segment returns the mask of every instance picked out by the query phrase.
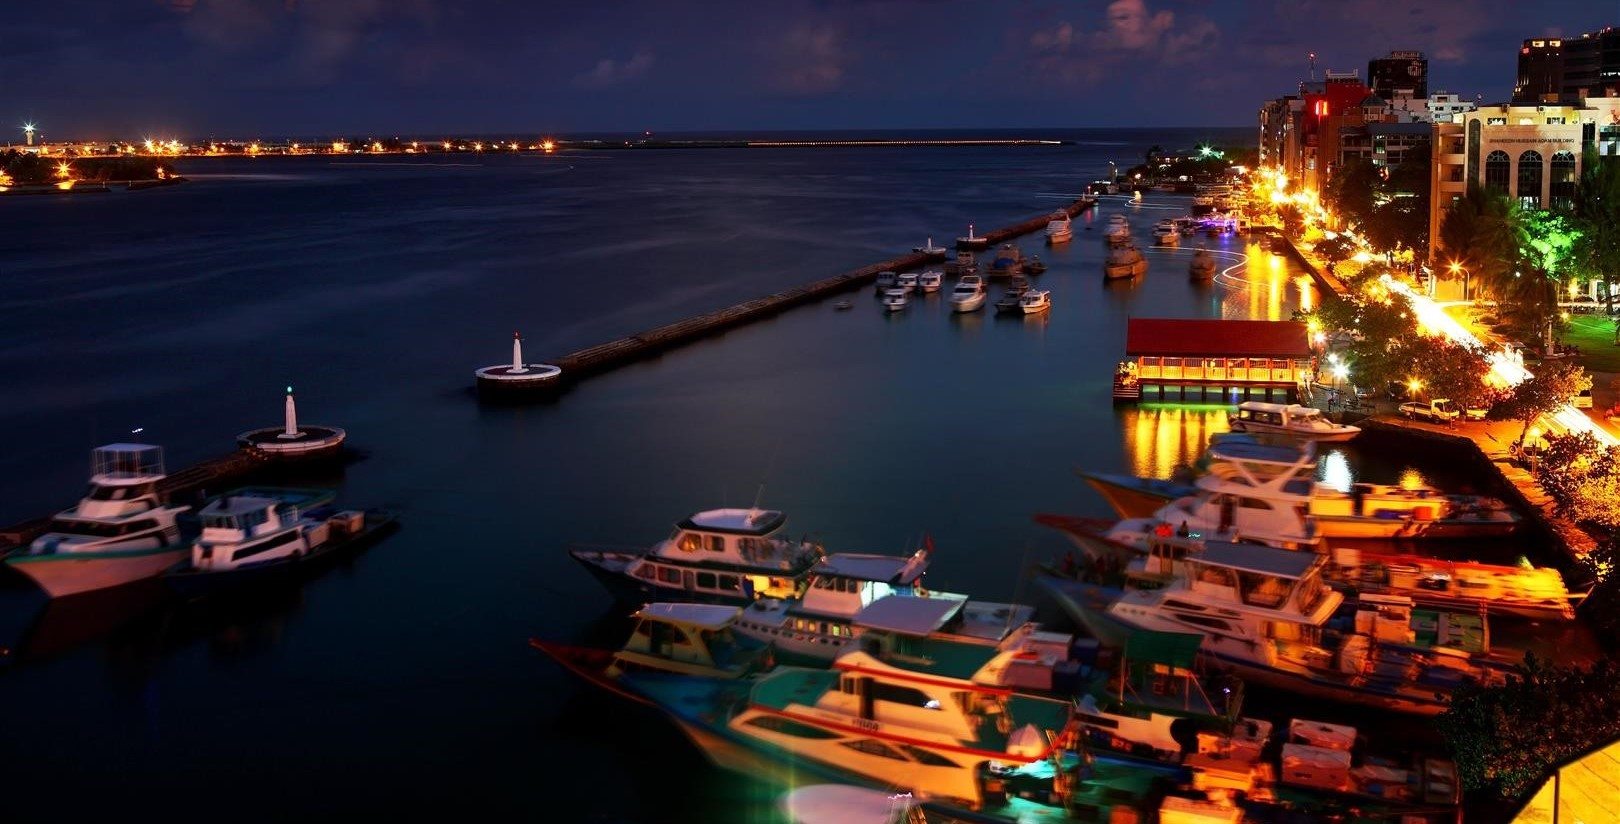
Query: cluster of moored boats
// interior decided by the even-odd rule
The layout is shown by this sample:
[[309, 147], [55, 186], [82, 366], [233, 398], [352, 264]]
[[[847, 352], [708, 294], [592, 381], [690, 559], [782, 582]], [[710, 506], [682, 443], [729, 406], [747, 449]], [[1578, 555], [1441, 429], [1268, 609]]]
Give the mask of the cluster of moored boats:
[[[1122, 213], [1111, 216], [1104, 234], [1104, 242], [1109, 250], [1104, 264], [1104, 280], [1134, 279], [1147, 274], [1147, 259], [1135, 243], [1128, 220]], [[1168, 219], [1159, 222], [1153, 229], [1153, 241], [1156, 246], [1171, 248], [1179, 246], [1181, 235], [1193, 233], [1194, 224], [1189, 221]], [[1189, 276], [1196, 281], [1212, 280], [1216, 273], [1216, 261], [1207, 248], [1200, 247], [1194, 253], [1189, 265]]]
[[1521, 521], [1501, 500], [1412, 485], [1352, 484], [1344, 490], [1317, 479], [1317, 445], [1358, 434], [1304, 407], [1248, 403], [1232, 415], [1243, 430], [1215, 437], [1188, 483], [1099, 473], [1086, 477], [1120, 514], [1117, 522], [1041, 514], [1036, 520], [1061, 531], [1077, 549], [1033, 571], [1034, 586], [1085, 631], [1079, 636], [1035, 623], [1032, 607], [925, 588], [933, 542], [904, 557], [830, 552], [815, 543], [782, 539], [785, 516], [776, 511], [727, 509], [696, 513], [649, 550], [574, 549], [571, 554], [623, 602], [637, 606], [630, 636], [621, 649], [586, 649], [537, 638], [531, 643], [586, 679], [664, 713], [718, 765], [758, 776], [813, 777], [910, 795], [927, 820], [1088, 821], [1110, 807], [1169, 822], [1231, 822], [1345, 814], [1412, 822], [1453, 821], [1461, 793], [1453, 763], [1433, 756], [1376, 757], [1353, 728], [1318, 721], [1244, 715], [1246, 684], [1413, 716], [1438, 714], [1460, 688], [1504, 683], [1524, 652], [1492, 641], [1492, 621], [1573, 620], [1573, 598], [1557, 570], [1442, 558], [1430, 542], [1509, 535]]
[[[993, 305], [998, 313], [1033, 315], [1046, 312], [1051, 308], [1051, 291], [1034, 288], [1029, 278], [1046, 272], [1046, 264], [1036, 256], [1026, 258], [1015, 244], [1005, 242], [987, 254], [988, 262], [981, 266], [975, 252], [963, 249], [940, 271], [931, 270], [915, 273], [879, 272], [876, 278], [876, 292], [887, 312], [904, 311], [916, 296], [941, 292], [947, 272], [957, 278], [948, 295], [949, 304], [954, 313], [972, 313], [982, 310], [989, 300], [989, 280], [1005, 279], [1003, 294]], [[917, 247], [918, 251], [937, 250], [942, 256], [944, 250], [934, 247], [930, 238], [927, 247]], [[839, 309], [851, 308], [847, 302], [838, 304]]]
[[[1563, 608], [1537, 617], [1567, 617], [1568, 594], [1536, 572], [1349, 553], [1326, 554], [1151, 527], [1124, 535], [1074, 519], [1046, 519], [1075, 537], [1089, 558], [1082, 564], [1071, 555], [1038, 571], [1035, 582], [1089, 631], [1083, 638], [1039, 626], [1029, 606], [975, 601], [966, 594], [929, 590], [922, 581], [934, 554], [931, 541], [907, 556], [831, 553], [815, 543], [781, 538], [786, 518], [774, 510], [720, 508], [681, 520], [669, 537], [644, 550], [574, 549], [571, 555], [623, 602], [636, 607], [628, 640], [618, 649], [592, 649], [537, 638], [530, 643], [594, 684], [663, 712], [718, 765], [762, 777], [816, 778], [911, 794], [928, 814], [984, 820], [1093, 820], [1076, 812], [1124, 805], [1166, 821], [1240, 821], [1281, 805], [1297, 813], [1356, 809], [1408, 821], [1448, 821], [1460, 797], [1455, 768], [1441, 757], [1384, 758], [1368, 755], [1355, 729], [1304, 719], [1282, 724], [1242, 714], [1246, 682], [1406, 713], [1432, 714], [1462, 685], [1497, 683], [1508, 673], [1512, 657], [1491, 650], [1486, 619], [1497, 598], [1561, 598]], [[1490, 581], [1492, 598], [1469, 583], [1454, 601], [1426, 583], [1441, 580]]]
[[33, 581], [51, 598], [79, 595], [160, 577], [174, 590], [188, 597], [289, 577], [377, 538], [394, 525], [394, 515], [380, 510], [340, 510], [331, 505], [336, 495], [330, 490], [251, 487], [234, 490], [207, 500], [197, 509], [169, 502], [160, 488], [166, 476], [161, 446], [119, 442], [93, 449], [89, 489], [75, 506], [57, 513], [29, 543], [0, 552], [5, 565]]

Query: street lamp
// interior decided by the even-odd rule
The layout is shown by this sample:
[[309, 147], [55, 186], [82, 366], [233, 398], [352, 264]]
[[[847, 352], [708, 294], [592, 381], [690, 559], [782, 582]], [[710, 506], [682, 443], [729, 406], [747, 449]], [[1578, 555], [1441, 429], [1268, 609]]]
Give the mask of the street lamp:
[[1409, 395], [1413, 400], [1416, 400], [1417, 395], [1424, 386], [1424, 382], [1417, 378], [1413, 377], [1408, 379], [1406, 384]]

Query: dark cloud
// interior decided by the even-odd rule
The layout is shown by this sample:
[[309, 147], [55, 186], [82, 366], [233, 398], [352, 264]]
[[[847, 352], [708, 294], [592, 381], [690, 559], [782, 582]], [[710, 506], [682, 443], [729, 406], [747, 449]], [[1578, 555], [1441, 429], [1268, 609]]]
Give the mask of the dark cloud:
[[1511, 88], [1517, 44], [1522, 37], [1592, 30], [1612, 21], [1612, 11], [1574, 0], [1486, 5], [1467, 0], [1136, 0], [970, 2], [960, 0], [711, 0], [700, 5], [634, 0], [565, 4], [512, 0], [77, 0], [20, 4], [8, 12], [0, 69], [10, 81], [0, 121], [37, 117], [51, 136], [169, 134], [236, 136], [378, 132], [987, 126], [1248, 123], [1260, 99], [1290, 91], [1306, 72], [1305, 53], [1319, 53], [1318, 67], [1357, 68], [1389, 49], [1422, 49], [1431, 58], [1431, 86], [1499, 99]]

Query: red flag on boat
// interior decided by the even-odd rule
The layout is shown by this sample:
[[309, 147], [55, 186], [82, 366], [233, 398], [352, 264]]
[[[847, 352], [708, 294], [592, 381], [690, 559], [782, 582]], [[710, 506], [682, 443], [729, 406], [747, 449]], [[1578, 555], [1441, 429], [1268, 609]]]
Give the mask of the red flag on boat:
[[934, 550], [934, 544], [929, 533], [924, 533], [923, 546], [923, 551], [925, 555], [931, 555]]

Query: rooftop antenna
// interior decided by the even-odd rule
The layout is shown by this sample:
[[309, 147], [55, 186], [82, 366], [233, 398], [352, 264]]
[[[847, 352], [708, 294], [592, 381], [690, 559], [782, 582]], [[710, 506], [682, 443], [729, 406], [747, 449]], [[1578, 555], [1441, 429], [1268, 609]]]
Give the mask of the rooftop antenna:
[[1309, 80], [1314, 82], [1315, 76], [1315, 64], [1317, 56], [1315, 52], [1308, 53], [1309, 75]]
[[759, 511], [762, 498], [766, 485], [763, 480], [758, 486], [753, 504], [751, 508], [751, 513], [756, 513]]

